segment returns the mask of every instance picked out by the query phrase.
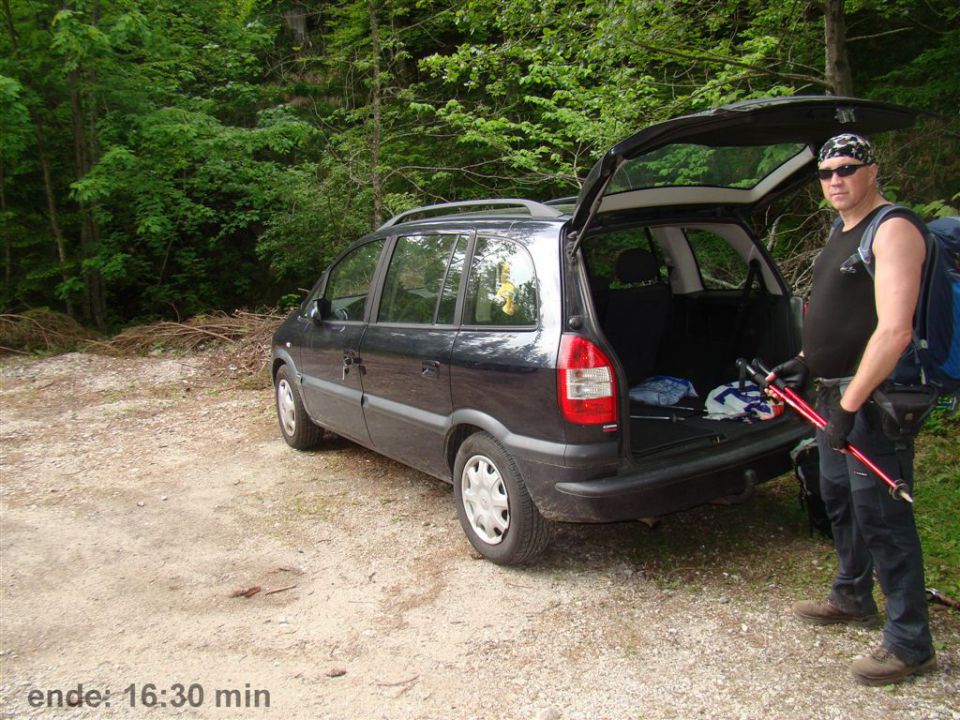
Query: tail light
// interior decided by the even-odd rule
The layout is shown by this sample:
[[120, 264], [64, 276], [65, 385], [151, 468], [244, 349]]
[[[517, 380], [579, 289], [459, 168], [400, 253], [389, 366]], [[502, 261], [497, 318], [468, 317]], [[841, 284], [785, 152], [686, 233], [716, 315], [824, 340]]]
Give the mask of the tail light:
[[608, 425], [610, 430], [615, 430], [618, 417], [618, 399], [614, 367], [605, 354], [593, 343], [580, 335], [564, 334], [561, 339], [557, 370], [559, 403], [564, 417], [569, 422], [587, 425], [599, 424]]

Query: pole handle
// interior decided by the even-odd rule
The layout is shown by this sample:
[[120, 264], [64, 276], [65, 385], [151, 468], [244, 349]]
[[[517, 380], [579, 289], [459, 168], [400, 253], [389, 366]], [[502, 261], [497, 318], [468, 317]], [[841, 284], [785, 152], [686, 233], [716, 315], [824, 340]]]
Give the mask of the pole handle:
[[[771, 373], [757, 357], [751, 363], [740, 357], [736, 362], [742, 376], [748, 376], [761, 387], [767, 389], [778, 399], [784, 402], [818, 429], [822, 430], [828, 423], [813, 407], [794, 391], [776, 378], [770, 383], [765, 378]], [[913, 499], [909, 489], [903, 481], [890, 478], [886, 473], [854, 446], [847, 442], [845, 450], [851, 454], [885, 483], [894, 499], [901, 499], [913, 505]]]

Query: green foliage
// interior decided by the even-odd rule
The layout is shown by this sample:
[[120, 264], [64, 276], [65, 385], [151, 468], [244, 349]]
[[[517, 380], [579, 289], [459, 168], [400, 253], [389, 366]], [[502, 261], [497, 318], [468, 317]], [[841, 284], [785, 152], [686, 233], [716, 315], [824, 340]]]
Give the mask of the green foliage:
[[5, 165], [13, 164], [22, 156], [28, 147], [31, 136], [31, 127], [29, 113], [22, 100], [23, 89], [20, 83], [11, 78], [0, 75], [0, 161]]
[[[490, 196], [554, 197], [573, 194], [604, 148], [654, 121], [749, 97], [823, 92], [823, 19], [811, 6], [797, 3], [603, 0], [463, 0], [338, 0], [309, 6], [270, 0], [68, 0], [55, 6], [41, 0], [4, 3], [0, 47], [0, 228], [5, 270], [0, 302], [9, 309], [70, 302], [73, 312], [90, 320], [97, 296], [111, 322], [272, 302], [283, 292], [308, 287], [335, 253], [390, 215], [420, 204]], [[858, 94], [925, 107], [946, 114], [921, 126], [911, 142], [882, 142], [889, 189], [933, 216], [954, 212], [958, 204], [960, 77], [944, 70], [959, 65], [958, 9], [916, 0], [864, 0], [847, 5], [851, 60]], [[718, 158], [690, 147], [685, 154], [644, 167], [644, 176], [712, 177]], [[812, 204], [806, 202], [781, 224], [785, 241], [773, 250], [790, 255], [806, 247], [799, 237]]]
[[257, 251], [260, 257], [269, 261], [271, 266], [280, 276], [293, 279], [304, 289], [314, 282], [336, 253], [348, 244], [371, 230], [366, 209], [369, 205], [369, 194], [358, 189], [350, 192], [350, 179], [343, 168], [324, 168], [314, 165], [303, 165], [291, 171], [289, 180], [276, 193], [279, 210], [272, 214], [258, 242]]
[[[282, 110], [268, 110], [259, 114], [256, 127], [229, 127], [204, 110], [160, 108], [140, 116], [125, 118], [124, 127], [111, 127], [111, 135], [129, 144], [112, 146], [88, 175], [71, 185], [76, 198], [96, 205], [98, 216], [115, 231], [103, 239], [100, 252], [90, 262], [108, 282], [117, 287], [143, 288], [142, 312], [168, 304], [186, 314], [241, 301], [250, 283], [244, 268], [253, 262], [255, 241], [250, 230], [267, 224], [276, 206], [278, 193], [297, 173], [282, 161], [308, 143], [315, 129]], [[228, 268], [237, 271], [228, 285], [221, 273]]]
[[25, 213], [19, 212], [19, 208], [9, 208], [7, 197], [7, 186], [13, 184], [21, 175], [29, 172], [29, 165], [26, 160], [33, 137], [33, 129], [28, 109], [23, 100], [24, 92], [23, 86], [15, 79], [0, 74], [0, 242], [4, 255], [4, 281], [0, 286], [0, 308], [9, 305], [14, 298], [15, 290], [7, 280], [12, 278], [12, 257], [14, 252], [27, 254], [34, 244], [30, 237]]

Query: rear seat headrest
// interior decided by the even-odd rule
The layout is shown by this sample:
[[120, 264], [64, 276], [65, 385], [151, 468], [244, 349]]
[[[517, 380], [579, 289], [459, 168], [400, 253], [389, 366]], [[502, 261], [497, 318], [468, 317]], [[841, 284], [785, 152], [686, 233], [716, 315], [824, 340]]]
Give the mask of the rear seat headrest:
[[657, 258], [648, 251], [642, 248], [634, 248], [622, 252], [617, 259], [615, 267], [615, 272], [618, 280], [623, 283], [648, 283], [660, 280]]

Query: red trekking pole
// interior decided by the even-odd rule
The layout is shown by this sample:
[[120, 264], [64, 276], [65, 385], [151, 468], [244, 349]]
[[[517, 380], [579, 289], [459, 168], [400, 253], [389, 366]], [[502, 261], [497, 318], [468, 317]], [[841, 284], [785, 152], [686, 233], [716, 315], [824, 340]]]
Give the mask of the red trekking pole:
[[[753, 365], [741, 358], [736, 362], [741, 371], [741, 378], [746, 374], [759, 386], [769, 392], [772, 396], [788, 405], [818, 429], [823, 430], [827, 424], [826, 420], [798, 394], [777, 378], [770, 382], [765, 379], [770, 373], [758, 359], [754, 359]], [[844, 450], [849, 453], [875, 474], [889, 486], [891, 496], [912, 504], [913, 500], [908, 487], [902, 480], [894, 480], [860, 451], [848, 442]]]

